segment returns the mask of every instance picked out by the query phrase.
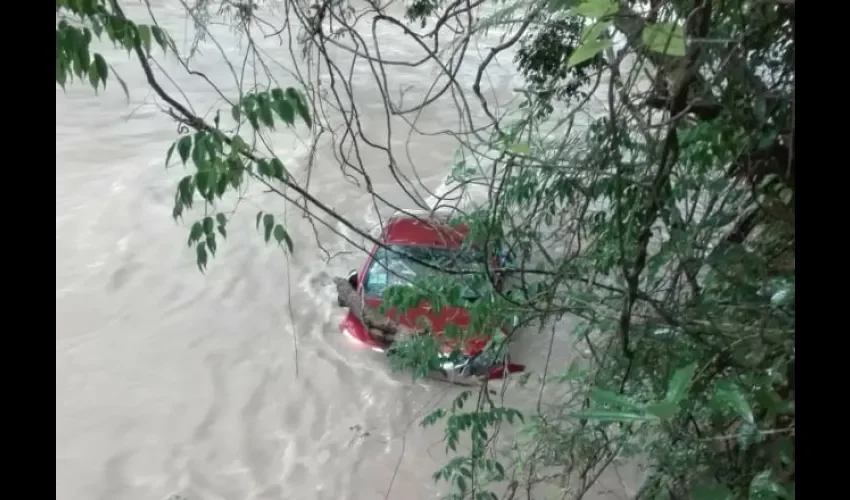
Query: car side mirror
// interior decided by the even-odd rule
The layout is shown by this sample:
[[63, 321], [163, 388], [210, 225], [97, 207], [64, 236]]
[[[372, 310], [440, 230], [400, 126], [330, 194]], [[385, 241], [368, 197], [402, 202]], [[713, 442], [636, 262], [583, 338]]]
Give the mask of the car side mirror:
[[351, 270], [347, 278], [347, 280], [351, 286], [354, 290], [357, 290], [358, 286], [358, 274], [356, 270]]

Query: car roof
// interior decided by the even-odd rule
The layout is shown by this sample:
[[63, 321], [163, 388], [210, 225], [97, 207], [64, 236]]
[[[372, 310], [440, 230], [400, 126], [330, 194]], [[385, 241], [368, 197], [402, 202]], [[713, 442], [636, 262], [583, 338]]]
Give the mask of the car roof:
[[388, 220], [384, 232], [384, 239], [387, 244], [405, 244], [409, 245], [450, 248], [456, 248], [462, 245], [469, 230], [468, 226], [463, 224], [451, 225], [442, 220], [435, 218], [422, 217], [418, 218], [404, 215], [396, 215]]

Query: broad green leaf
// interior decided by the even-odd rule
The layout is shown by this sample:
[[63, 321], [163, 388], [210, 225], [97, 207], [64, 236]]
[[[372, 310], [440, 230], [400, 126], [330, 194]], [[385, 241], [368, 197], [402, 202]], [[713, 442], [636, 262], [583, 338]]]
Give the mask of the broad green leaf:
[[192, 139], [190, 135], [185, 135], [178, 140], [177, 145], [177, 150], [183, 164], [185, 165], [189, 158], [192, 147]]
[[271, 237], [274, 226], [274, 216], [271, 214], [266, 214], [263, 216], [264, 234], [264, 240], [268, 243]]
[[260, 129], [260, 123], [258, 117], [258, 112], [254, 109], [246, 109], [245, 114], [247, 118], [253, 129], [258, 130]]
[[641, 408], [632, 401], [631, 401], [626, 397], [611, 391], [601, 390], [596, 390], [591, 395], [591, 399], [595, 402], [601, 404], [605, 404], [614, 406], [618, 406], [635, 410], [639, 410]]
[[89, 81], [96, 93], [98, 89], [99, 77], [96, 66], [93, 65], [89, 68], [88, 73]]
[[187, 206], [191, 207], [193, 200], [193, 193], [194, 189], [193, 180], [193, 176], [189, 175], [182, 178], [178, 185], [178, 197], [181, 203]]
[[284, 166], [282, 162], [277, 158], [273, 158], [270, 162], [271, 175], [274, 177], [283, 180], [286, 176], [286, 171]]
[[138, 25], [138, 31], [139, 37], [141, 44], [144, 49], [145, 54], [150, 55], [151, 45], [151, 30], [149, 26], [143, 25]]
[[[109, 65], [110, 70], [116, 79], [117, 79], [129, 104], [129, 89], [126, 83], [122, 77], [117, 73], [112, 65]], [[104, 86], [106, 85], [104, 81]]]
[[285, 99], [275, 100], [275, 110], [280, 117], [287, 125], [291, 126], [294, 124], [294, 120], [295, 112], [293, 106]]
[[293, 247], [293, 243], [285, 228], [279, 224], [274, 227], [274, 238], [278, 244], [285, 244], [290, 253], [292, 253]]
[[217, 248], [216, 240], [215, 238], [215, 234], [213, 233], [209, 233], [206, 237], [206, 245], [208, 248], [210, 253], [214, 256], [216, 252]]
[[262, 159], [257, 162], [257, 173], [262, 176], [271, 177], [272, 175], [272, 171], [270, 163], [266, 159]]
[[191, 155], [192, 160], [198, 170], [202, 170], [206, 168], [207, 148], [204, 133], [202, 132], [197, 132], [194, 137], [193, 141], [194, 145]]
[[776, 497], [784, 499], [788, 497], [788, 493], [786, 489], [774, 479], [771, 470], [765, 470], [753, 477], [750, 486], [750, 498]]
[[467, 488], [465, 479], [461, 476], [457, 476], [455, 480], [459, 491], [462, 497], [466, 492]]
[[654, 420], [655, 417], [643, 414], [610, 410], [589, 409], [572, 412], [571, 417], [592, 420], [603, 422], [633, 422]]
[[274, 109], [280, 117], [287, 125], [292, 126], [294, 123], [294, 118], [295, 112], [293, 106], [280, 88], [276, 88], [271, 91], [271, 95]]
[[666, 402], [670, 402], [678, 404], [685, 396], [697, 369], [697, 363], [693, 363], [675, 371], [670, 380], [665, 400]]
[[580, 37], [580, 43], [586, 43], [587, 41], [596, 40], [600, 38], [608, 28], [612, 26], [612, 21], [600, 21], [590, 25], [584, 26]]
[[618, 6], [615, 0], [585, 0], [571, 10], [576, 14], [591, 19], [595, 19], [615, 14], [618, 10]]
[[205, 246], [205, 242], [201, 241], [196, 245], [196, 252], [197, 254], [196, 259], [199, 270], [203, 273], [207, 265], [208, 257]]
[[166, 51], [166, 49], [168, 38], [167, 34], [163, 30], [157, 26], [151, 26], [151, 32], [153, 36], [154, 40], [162, 49], [164, 54]]
[[291, 87], [286, 89], [285, 93], [289, 101], [295, 108], [300, 117], [304, 120], [308, 127], [312, 127], [312, 122], [309, 110], [303, 100], [299, 92]]
[[103, 84], [104, 90], [106, 87], [106, 81], [108, 77], [109, 73], [109, 67], [102, 55], [96, 52], [93, 57], [93, 67], [96, 71], [100, 80]]
[[646, 407], [646, 411], [663, 420], [668, 420], [674, 417], [680, 408], [677, 403], [667, 401], [649, 405]]
[[684, 31], [682, 27], [673, 23], [667, 22], [647, 25], [642, 32], [642, 40], [648, 49], [655, 52], [672, 56], [681, 57], [685, 56], [686, 52]]
[[719, 484], [701, 484], [694, 487], [691, 493], [691, 500], [731, 500], [733, 497], [732, 493], [727, 486]]
[[269, 128], [274, 129], [274, 119], [270, 101], [266, 94], [260, 94], [257, 99], [257, 103], [259, 114], [260, 119], [265, 126]]
[[754, 425], [754, 417], [750, 406], [744, 394], [738, 385], [727, 381], [720, 381], [717, 385], [713, 398], [714, 402], [722, 406], [728, 407], [732, 409], [742, 418], [749, 423]]
[[242, 137], [237, 135], [232, 138], [231, 147], [232, 151], [237, 153], [245, 151], [247, 149], [247, 145]]
[[190, 246], [199, 240], [204, 233], [203, 226], [201, 222], [196, 222], [191, 226], [188, 242], [188, 246]]
[[212, 217], [208, 216], [203, 219], [203, 232], [207, 235], [213, 234], [214, 230], [214, 221]]
[[603, 40], [594, 40], [586, 42], [579, 46], [570, 56], [567, 63], [568, 67], [572, 67], [591, 59], [612, 46], [612, 41], [608, 39]]

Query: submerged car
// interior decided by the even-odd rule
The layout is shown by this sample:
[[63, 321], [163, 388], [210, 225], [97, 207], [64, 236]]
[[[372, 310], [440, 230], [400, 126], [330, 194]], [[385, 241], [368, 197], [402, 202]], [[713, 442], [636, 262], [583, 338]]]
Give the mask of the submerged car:
[[[367, 306], [374, 309], [381, 305], [383, 293], [389, 286], [408, 285], [417, 278], [442, 274], [460, 276], [465, 272], [474, 272], [476, 267], [485, 261], [484, 256], [478, 249], [464, 244], [469, 230], [468, 226], [461, 224], [451, 224], [447, 220], [433, 216], [420, 217], [408, 214], [397, 214], [389, 219], [374, 246], [360, 271], [353, 270], [348, 278], [349, 283], [363, 298]], [[444, 306], [438, 312], [433, 310], [428, 303], [422, 303], [399, 316], [393, 308], [385, 312], [386, 316], [411, 329], [418, 330], [424, 316], [434, 336], [442, 340], [441, 365], [443, 375], [485, 377], [492, 379], [502, 378], [506, 374], [524, 370], [524, 365], [509, 363], [507, 349], [486, 349], [494, 334], [505, 332], [484, 332], [466, 338], [461, 345], [443, 337], [448, 324], [464, 330], [469, 324], [470, 316], [466, 307]], [[353, 339], [378, 351], [386, 352], [385, 345], [373, 337], [359, 319], [349, 310], [339, 327]], [[486, 259], [493, 268], [503, 268], [509, 256], [505, 251]], [[476, 300], [475, 291], [467, 288], [464, 298], [471, 301]], [[494, 283], [497, 289], [502, 282], [496, 272]]]

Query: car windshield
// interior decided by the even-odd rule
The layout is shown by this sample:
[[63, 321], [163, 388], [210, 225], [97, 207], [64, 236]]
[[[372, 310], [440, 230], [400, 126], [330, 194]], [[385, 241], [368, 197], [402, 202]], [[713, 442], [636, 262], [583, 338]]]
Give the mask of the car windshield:
[[[418, 277], [441, 274], [438, 268], [450, 272], [445, 274], [464, 273], [471, 273], [475, 271], [477, 266], [484, 262], [482, 253], [472, 249], [433, 247], [425, 247], [402, 245], [390, 245], [388, 250], [382, 247], [377, 251], [366, 278], [365, 293], [371, 296], [381, 296], [386, 287], [400, 285], [408, 285]], [[463, 296], [469, 299], [473, 299], [478, 296], [471, 287], [467, 287]]]

